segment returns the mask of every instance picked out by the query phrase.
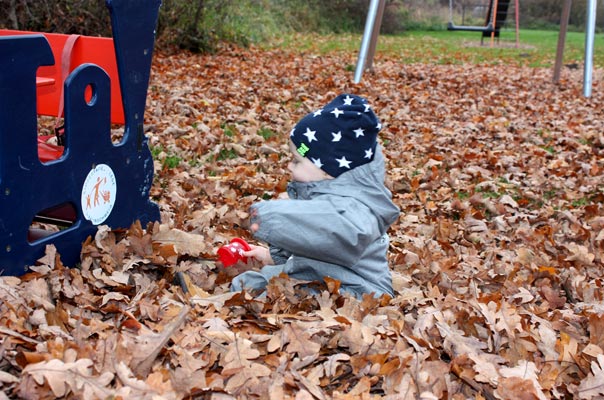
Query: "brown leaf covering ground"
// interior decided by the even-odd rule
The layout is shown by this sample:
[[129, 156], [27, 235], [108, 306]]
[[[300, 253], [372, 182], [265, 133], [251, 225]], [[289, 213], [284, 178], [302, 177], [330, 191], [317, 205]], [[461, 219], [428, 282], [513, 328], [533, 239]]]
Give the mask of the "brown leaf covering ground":
[[[65, 269], [51, 248], [32, 274], [0, 278], [1, 398], [229, 399], [234, 398], [285, 399], [588, 399], [604, 397], [604, 305], [602, 301], [604, 242], [604, 148], [601, 70], [596, 72], [593, 97], [582, 98], [581, 71], [565, 71], [560, 86], [551, 85], [551, 70], [501, 65], [406, 65], [403, 60], [381, 58], [358, 86], [351, 83], [356, 54], [314, 55], [275, 51], [227, 49], [215, 55], [156, 55], [149, 95], [146, 121], [150, 144], [157, 157], [153, 197], [161, 204], [163, 223], [120, 231], [103, 228], [83, 246], [81, 267]], [[214, 262], [216, 249], [234, 236], [247, 237], [247, 209], [253, 202], [278, 196], [287, 182], [287, 133], [299, 118], [344, 91], [368, 97], [385, 126], [381, 138], [388, 161], [390, 186], [403, 214], [391, 230], [391, 259], [396, 297], [358, 300], [338, 294], [338, 281], [316, 283], [321, 295], [307, 297], [295, 282], [282, 276], [271, 283], [266, 300], [229, 292], [229, 281], [243, 266], [225, 269]]]

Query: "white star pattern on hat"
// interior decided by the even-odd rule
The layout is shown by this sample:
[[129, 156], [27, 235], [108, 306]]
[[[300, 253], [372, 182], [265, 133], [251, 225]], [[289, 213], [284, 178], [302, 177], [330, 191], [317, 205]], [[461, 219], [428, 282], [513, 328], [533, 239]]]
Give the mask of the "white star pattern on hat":
[[367, 112], [371, 110], [371, 108], [369, 104], [364, 104], [365, 110], [365, 112]]
[[345, 156], [344, 155], [341, 159], [337, 159], [335, 160], [339, 163], [339, 167], [342, 168], [346, 168], [350, 169], [350, 167], [351, 161], [346, 160]]
[[330, 112], [335, 115], [336, 118], [338, 118], [340, 114], [342, 114], [345, 112], [343, 111], [342, 111], [337, 108]]
[[317, 131], [311, 131], [310, 128], [307, 127], [306, 131], [303, 135], [307, 137], [310, 144], [313, 140], [318, 141], [315, 136], [316, 132]]
[[315, 166], [319, 167], [317, 168], [322, 168], [323, 166], [322, 162], [321, 162], [320, 158], [318, 159], [311, 158], [311, 160]]
[[339, 131], [336, 133], [332, 132], [333, 137], [332, 142], [339, 142], [341, 140], [342, 136], [341, 131]]
[[380, 130], [381, 130], [382, 126], [382, 124], [378, 122], [378, 124], [376, 126], [377, 129]]
[[321, 109], [318, 110], [313, 113], [313, 117], [317, 117], [317, 116], [321, 115], [321, 114], [323, 110]]
[[359, 128], [353, 131], [356, 135], [356, 138], [359, 138], [360, 136], [364, 136], [364, 130], [361, 128]]
[[373, 152], [371, 148], [367, 150], [365, 150], [365, 154], [364, 158], [371, 159], [372, 155], [373, 157]]
[[347, 94], [346, 98], [343, 99], [344, 103], [344, 105], [352, 105], [352, 103], [354, 99], [352, 98], [348, 95]]
[[295, 128], [293, 128], [290, 133], [290, 136], [294, 136]]

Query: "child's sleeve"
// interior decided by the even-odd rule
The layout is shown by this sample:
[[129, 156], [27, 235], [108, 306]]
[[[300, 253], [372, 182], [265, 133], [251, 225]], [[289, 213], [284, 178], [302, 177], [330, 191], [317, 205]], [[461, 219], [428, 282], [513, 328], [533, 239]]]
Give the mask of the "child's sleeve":
[[367, 206], [351, 198], [335, 198], [330, 199], [296, 200], [275, 200], [258, 203], [252, 206], [253, 223], [259, 223], [259, 229], [254, 233], [255, 237], [287, 252], [287, 253], [336, 264], [348, 266], [352, 266], [356, 264], [369, 244], [381, 236], [376, 218]]

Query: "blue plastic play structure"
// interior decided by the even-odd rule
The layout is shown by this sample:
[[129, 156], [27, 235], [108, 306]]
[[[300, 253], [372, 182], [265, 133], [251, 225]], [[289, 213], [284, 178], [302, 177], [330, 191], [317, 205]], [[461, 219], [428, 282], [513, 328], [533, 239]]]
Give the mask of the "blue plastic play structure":
[[[110, 115], [110, 80], [106, 72], [95, 64], [82, 64], [70, 73], [64, 85], [65, 133], [64, 151], [60, 158], [44, 163], [39, 158], [37, 149], [36, 72], [39, 66], [53, 65], [55, 61], [48, 43], [43, 35], [5, 36], [0, 38], [0, 274], [19, 275], [44, 255], [46, 246], [52, 244], [56, 247], [64, 264], [73, 268], [78, 263], [83, 241], [89, 236], [94, 236], [100, 224], [115, 228], [127, 228], [136, 220], [146, 223], [159, 220], [159, 207], [148, 198], [153, 180], [153, 161], [144, 134], [143, 121], [160, 0], [105, 0], [110, 14], [125, 117], [124, 135], [119, 143], [112, 143]], [[62, 228], [54, 231], [36, 230], [35, 221], [63, 221]]]

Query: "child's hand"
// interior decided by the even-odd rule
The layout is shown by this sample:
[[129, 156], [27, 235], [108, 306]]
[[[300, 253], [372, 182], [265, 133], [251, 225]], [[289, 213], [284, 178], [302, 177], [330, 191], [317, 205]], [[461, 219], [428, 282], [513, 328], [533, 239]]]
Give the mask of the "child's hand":
[[257, 261], [264, 265], [274, 265], [274, 261], [273, 261], [268, 248], [261, 246], [251, 245], [250, 243], [251, 250], [242, 252], [242, 255], [248, 257], [252, 258]]

